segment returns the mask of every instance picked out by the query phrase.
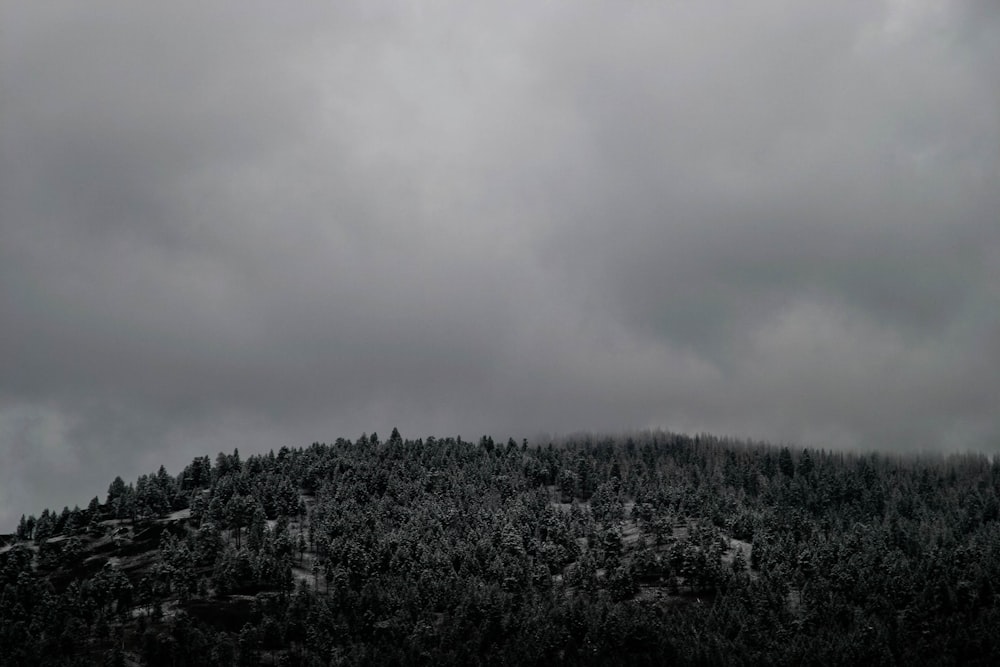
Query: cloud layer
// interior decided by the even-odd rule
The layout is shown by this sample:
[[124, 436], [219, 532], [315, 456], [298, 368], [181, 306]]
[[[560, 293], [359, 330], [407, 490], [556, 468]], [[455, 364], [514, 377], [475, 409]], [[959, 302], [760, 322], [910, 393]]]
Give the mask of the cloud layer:
[[653, 427], [720, 432], [824, 446], [997, 451], [1000, 435], [1000, 19], [992, 2], [843, 2], [821, 7], [773, 0], [762, 3], [344, 3], [295, 6], [101, 3], [5, 3], [0, 58], [0, 449], [0, 527], [44, 506], [84, 503], [118, 473], [126, 477], [231, 447], [254, 451], [400, 427], [405, 435], [511, 435]]

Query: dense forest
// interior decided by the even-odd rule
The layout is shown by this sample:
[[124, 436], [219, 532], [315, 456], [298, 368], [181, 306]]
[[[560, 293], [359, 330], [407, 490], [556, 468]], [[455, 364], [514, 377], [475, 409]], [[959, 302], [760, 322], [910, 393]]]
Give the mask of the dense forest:
[[238, 452], [196, 458], [175, 477], [162, 468], [129, 484], [120, 478], [87, 506], [26, 517], [0, 544], [0, 664], [46, 665], [721, 664], [1000, 664], [1000, 489], [1000, 460], [978, 455], [907, 457], [821, 451], [654, 432], [616, 438], [578, 436], [554, 444], [453, 438], [404, 440], [396, 430], [386, 441], [375, 435], [242, 458]]

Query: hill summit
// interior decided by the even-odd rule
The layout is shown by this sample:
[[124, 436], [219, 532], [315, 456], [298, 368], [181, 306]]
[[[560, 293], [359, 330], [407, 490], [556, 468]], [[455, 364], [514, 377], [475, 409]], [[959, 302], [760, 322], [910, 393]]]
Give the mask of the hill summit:
[[993, 582], [1000, 580], [1000, 464], [983, 456], [908, 458], [802, 450], [700, 436], [648, 432], [619, 438], [582, 436], [551, 444], [454, 438], [405, 440], [396, 430], [383, 442], [376, 434], [242, 458], [238, 452], [196, 458], [176, 476], [162, 468], [129, 484], [119, 477], [86, 507], [23, 517], [15, 533], [0, 540], [0, 665], [659, 664], [847, 664], [1000, 663], [1000, 602]]

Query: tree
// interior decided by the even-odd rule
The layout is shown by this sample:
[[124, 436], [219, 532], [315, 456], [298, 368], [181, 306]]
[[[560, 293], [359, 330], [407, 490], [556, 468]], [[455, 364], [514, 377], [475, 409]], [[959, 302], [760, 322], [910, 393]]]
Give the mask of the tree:
[[88, 505], [87, 516], [88, 521], [92, 523], [95, 522], [100, 521], [101, 515], [101, 504], [98, 497], [94, 496]]
[[781, 473], [787, 477], [791, 477], [794, 475], [795, 469], [794, 463], [790, 451], [788, 447], [784, 447], [779, 451], [778, 467]]
[[263, 546], [267, 529], [265, 514], [259, 504], [255, 504], [252, 509], [249, 524], [247, 536], [247, 548], [252, 552], [259, 552]]
[[248, 667], [255, 666], [260, 664], [260, 640], [259, 633], [253, 625], [247, 623], [243, 627], [239, 634], [238, 643], [239, 665]]
[[814, 462], [809, 450], [804, 449], [799, 458], [797, 471], [799, 475], [805, 478], [809, 478], [814, 469]]
[[218, 638], [213, 643], [210, 656], [211, 660], [211, 664], [221, 667], [232, 667], [236, 662], [236, 647], [228, 635], [224, 633], [219, 633]]
[[45, 509], [38, 518], [33, 533], [36, 543], [41, 543], [47, 540], [53, 534], [55, 526], [55, 521], [48, 509]]
[[237, 494], [232, 496], [225, 508], [225, 520], [228, 525], [235, 533], [236, 548], [239, 549], [241, 545], [241, 536], [242, 528], [247, 525], [252, 518], [257, 505], [251, 497]]
[[116, 500], [126, 493], [126, 485], [124, 481], [120, 476], [116, 476], [112, 483], [109, 486], [107, 498], [107, 504], [111, 505]]
[[194, 537], [194, 551], [195, 561], [198, 565], [205, 566], [212, 565], [223, 548], [222, 538], [218, 530], [212, 522], [203, 522]]
[[593, 461], [590, 456], [580, 456], [577, 461], [576, 470], [577, 486], [578, 494], [582, 499], [587, 500], [591, 498], [597, 486], [597, 481], [595, 478]]
[[558, 483], [561, 494], [561, 499], [564, 503], [572, 501], [576, 492], [577, 484], [577, 477], [576, 473], [568, 469], [563, 469], [559, 475]]
[[105, 667], [126, 667], [128, 663], [127, 663], [124, 652], [120, 643], [116, 642], [114, 646], [105, 653], [105, 659], [104, 663]]
[[22, 513], [16, 532], [17, 537], [22, 540], [26, 540], [31, 539], [35, 521], [32, 516], [30, 523]]
[[124, 519], [129, 518], [135, 523], [137, 511], [136, 498], [136, 494], [132, 485], [128, 485], [120, 495], [117, 495], [111, 503], [114, 512], [114, 516], [118, 519]]

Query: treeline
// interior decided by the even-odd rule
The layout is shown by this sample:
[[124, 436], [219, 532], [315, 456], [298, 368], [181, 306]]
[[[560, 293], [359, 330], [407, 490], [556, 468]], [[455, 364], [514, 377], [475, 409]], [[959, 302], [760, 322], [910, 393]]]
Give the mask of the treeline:
[[976, 455], [914, 458], [782, 448], [700, 436], [648, 433], [621, 438], [577, 437], [558, 444], [452, 438], [407, 440], [395, 430], [385, 442], [375, 434], [243, 458], [237, 452], [197, 458], [175, 477], [162, 468], [129, 484], [116, 477], [102, 502], [21, 519], [15, 544], [0, 551], [0, 663], [13, 665], [94, 664], [206, 665], [449, 664], [1000, 664], [1000, 599], [994, 585], [1000, 574], [1000, 462]]

